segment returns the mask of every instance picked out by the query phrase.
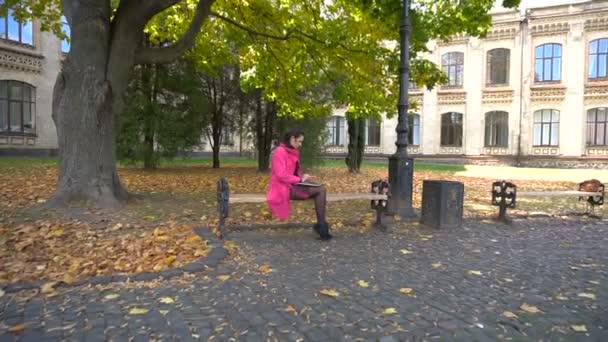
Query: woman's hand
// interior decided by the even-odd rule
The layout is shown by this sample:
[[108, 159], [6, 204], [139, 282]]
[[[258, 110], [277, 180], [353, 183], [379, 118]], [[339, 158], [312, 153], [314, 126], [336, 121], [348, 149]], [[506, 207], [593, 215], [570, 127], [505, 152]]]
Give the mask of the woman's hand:
[[303, 174], [301, 180], [301, 182], [304, 182], [311, 178], [312, 177], [308, 174]]

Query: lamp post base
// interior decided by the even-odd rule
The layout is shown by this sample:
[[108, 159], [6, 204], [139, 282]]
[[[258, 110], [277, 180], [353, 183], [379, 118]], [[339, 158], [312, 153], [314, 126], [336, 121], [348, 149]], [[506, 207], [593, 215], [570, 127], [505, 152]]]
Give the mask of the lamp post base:
[[396, 154], [389, 157], [389, 179], [391, 196], [388, 202], [388, 212], [393, 215], [399, 215], [403, 221], [409, 222], [418, 220], [419, 216], [412, 207], [413, 183], [414, 160], [406, 155]]

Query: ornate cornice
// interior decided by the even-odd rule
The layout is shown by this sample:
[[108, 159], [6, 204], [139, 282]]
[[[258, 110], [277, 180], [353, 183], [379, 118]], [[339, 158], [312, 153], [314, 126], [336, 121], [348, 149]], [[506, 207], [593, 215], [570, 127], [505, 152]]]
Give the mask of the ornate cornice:
[[512, 103], [514, 95], [514, 90], [508, 89], [497, 90], [491, 89], [484, 89], [482, 96], [482, 101], [485, 105], [485, 103]]
[[438, 93], [438, 104], [441, 105], [463, 104], [466, 103], [467, 92], [460, 90], [440, 90]]
[[10, 69], [19, 70], [37, 73], [41, 72], [42, 68], [42, 61], [44, 57], [41, 55], [20, 51], [0, 46], [0, 66], [5, 67]]
[[448, 41], [439, 41], [437, 45], [441, 46], [460, 45], [469, 43], [468, 42], [470, 37], [466, 35], [462, 34], [457, 34], [449, 39]]
[[603, 82], [596, 84], [586, 84], [584, 90], [584, 97], [585, 101], [601, 100], [604, 101], [608, 98], [608, 83]]
[[585, 31], [608, 31], [608, 17], [604, 16], [605, 17], [598, 17], [587, 19], [585, 22]]
[[506, 27], [505, 26], [501, 27], [500, 26], [496, 26], [490, 31], [484, 39], [485, 40], [495, 40], [510, 39], [515, 38], [518, 34], [519, 31], [517, 27], [510, 26]]
[[565, 33], [569, 32], [570, 26], [568, 22], [553, 22], [551, 23], [536, 24], [531, 26], [530, 34], [533, 36], [544, 35], [551, 35]]
[[556, 102], [563, 101], [565, 97], [566, 93], [566, 88], [560, 85], [556, 86], [532, 87], [531, 92], [531, 98], [532, 102]]
[[411, 101], [415, 101], [419, 106], [420, 110], [422, 108], [424, 101], [424, 93], [422, 92], [417, 91], [413, 91], [409, 93], [409, 98]]

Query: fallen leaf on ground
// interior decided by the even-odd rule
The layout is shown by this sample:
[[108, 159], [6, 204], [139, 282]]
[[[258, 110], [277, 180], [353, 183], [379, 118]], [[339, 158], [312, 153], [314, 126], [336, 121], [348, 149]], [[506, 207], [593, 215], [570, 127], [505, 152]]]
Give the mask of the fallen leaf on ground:
[[400, 287], [399, 292], [403, 294], [408, 295], [412, 294], [413, 290], [412, 288], [401, 288]]
[[229, 275], [220, 275], [216, 277], [219, 279], [219, 280], [224, 282], [228, 280], [228, 278], [229, 280], [231, 276]]
[[596, 298], [595, 294], [589, 293], [579, 293], [578, 296], [584, 298], [595, 300]]
[[336, 291], [332, 289], [323, 289], [318, 292], [320, 293], [327, 296], [331, 297], [335, 297], [334, 298], [339, 296], [339, 292]]
[[475, 270], [470, 270], [466, 272], [468, 273], [466, 274], [480, 276], [482, 275], [482, 272]]
[[164, 304], [171, 304], [175, 303], [174, 299], [173, 299], [170, 297], [163, 297], [159, 299], [160, 302]]
[[442, 266], [442, 263], [440, 262], [435, 262], [437, 263], [433, 263], [431, 264], [433, 268], [438, 268]]
[[4, 295], [5, 293], [1, 288], [0, 290], [0, 297], [1, 299]]
[[258, 267], [258, 271], [262, 273], [263, 274], [268, 274], [274, 271], [273, 270], [268, 264], [264, 264]]
[[24, 331], [26, 327], [26, 324], [24, 323], [16, 325], [8, 329], [8, 332], [16, 334], [20, 333]]
[[120, 295], [118, 294], [109, 294], [104, 297], [104, 298], [110, 300], [115, 299], [120, 297]]
[[297, 312], [296, 308], [292, 305], [291, 304], [287, 306], [286, 312], [290, 313], [297, 314]]
[[520, 309], [526, 312], [531, 313], [541, 313], [542, 311], [537, 308], [537, 307], [526, 304], [528, 303], [523, 303], [520, 307]]
[[46, 295], [48, 297], [52, 297], [58, 295], [58, 294], [54, 287], [59, 283], [57, 282], [50, 282], [43, 284], [41, 288], [41, 293]]
[[568, 298], [563, 296], [560, 294], [561, 295], [557, 295], [555, 298], [559, 300], [564, 300], [562, 301], [568, 300]]
[[398, 311], [394, 308], [392, 307], [388, 307], [390, 308], [387, 308], [383, 310], [383, 314], [388, 315], [396, 314], [397, 312]]
[[149, 310], [144, 308], [132, 308], [129, 312], [130, 315], [142, 315], [148, 313]]
[[517, 318], [518, 316], [512, 312], [508, 311], [504, 311], [502, 315], [508, 318]]
[[361, 280], [360, 280], [356, 283], [361, 287], [365, 288], [369, 287], [369, 283], [365, 281]]
[[413, 252], [406, 249], [401, 249], [400, 252], [405, 255], [412, 254]]
[[571, 325], [572, 330], [573, 330], [577, 332], [586, 332], [588, 331], [586, 327], [586, 325]]

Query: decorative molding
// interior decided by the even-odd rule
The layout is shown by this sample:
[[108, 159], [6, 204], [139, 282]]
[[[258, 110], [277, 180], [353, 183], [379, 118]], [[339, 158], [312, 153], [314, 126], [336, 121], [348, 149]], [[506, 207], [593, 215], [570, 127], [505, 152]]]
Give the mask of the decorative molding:
[[598, 17], [587, 19], [585, 22], [585, 31], [608, 31], [608, 17], [606, 16], [596, 16]]
[[536, 24], [531, 27], [530, 33], [532, 36], [545, 35], [551, 35], [565, 33], [569, 32], [570, 26], [568, 22], [554, 22], [552, 23]]
[[442, 105], [465, 104], [466, 102], [467, 95], [466, 91], [458, 90], [444, 90], [446, 89], [438, 91], [438, 105]]
[[9, 143], [9, 139], [8, 137], [4, 137], [0, 136], [0, 145], [7, 145]]
[[367, 154], [379, 154], [381, 153], [381, 149], [380, 146], [365, 146], [364, 149], [364, 153]]
[[10, 69], [19, 70], [37, 73], [40, 73], [42, 69], [42, 64], [43, 56], [29, 53], [7, 48], [0, 46], [0, 66], [5, 67]]
[[563, 101], [565, 97], [566, 93], [566, 87], [558, 85], [554, 86], [531, 87], [531, 98], [532, 102], [556, 102]]
[[15, 145], [24, 145], [25, 139], [22, 137], [11, 137], [10, 140], [10, 144]]
[[345, 146], [328, 146], [325, 148], [325, 152], [328, 153], [346, 153], [347, 151]]
[[532, 154], [535, 155], [552, 155], [554, 156], [559, 155], [559, 147], [533, 147], [532, 150]]
[[509, 148], [507, 147], [485, 147], [484, 149], [484, 153], [487, 155], [509, 155], [510, 153]]
[[600, 156], [604, 156], [608, 155], [608, 146], [603, 146], [605, 147], [587, 147], [586, 150], [586, 155], [591, 156], [595, 156], [599, 155]]
[[408, 154], [419, 154], [421, 153], [420, 148], [420, 146], [411, 146], [411, 145], [407, 147], [407, 150]]
[[449, 39], [448, 41], [439, 41], [438, 44], [439, 46], [443, 46], [458, 45], [467, 44], [470, 38], [470, 37], [463, 34], [457, 34]]
[[442, 147], [444, 146], [440, 147], [440, 154], [454, 154], [459, 155], [463, 154], [463, 148], [461, 147]]
[[487, 35], [484, 39], [485, 40], [495, 40], [510, 39], [514, 38], [518, 35], [519, 31], [517, 27], [494, 27]]
[[512, 103], [514, 95], [514, 90], [510, 89], [511, 90], [502, 90], [484, 89], [482, 96], [482, 101], [485, 105], [485, 103]]
[[597, 84], [585, 84], [584, 95], [585, 101], [594, 100], [603, 100], [605, 101], [608, 97], [608, 83], [601, 83]]
[[420, 110], [423, 106], [424, 102], [424, 93], [420, 91], [413, 91], [409, 93], [409, 99], [418, 103]]

